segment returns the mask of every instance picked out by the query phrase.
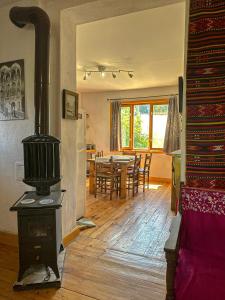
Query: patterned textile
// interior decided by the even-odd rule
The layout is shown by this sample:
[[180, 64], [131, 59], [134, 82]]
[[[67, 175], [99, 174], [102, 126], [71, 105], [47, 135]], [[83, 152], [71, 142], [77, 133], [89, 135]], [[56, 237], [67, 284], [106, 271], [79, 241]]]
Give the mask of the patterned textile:
[[183, 211], [189, 211], [207, 213], [215, 215], [224, 215], [225, 217], [225, 191], [196, 188], [183, 187], [182, 190], [182, 207]]
[[187, 152], [186, 181], [188, 186], [196, 187], [217, 188], [225, 188], [225, 1], [219, 0], [191, 0], [190, 13], [188, 53], [187, 72], [187, 126], [186, 130], [187, 134], [186, 138]]
[[221, 300], [225, 299], [225, 233], [225, 191], [205, 189], [206, 188], [191, 188], [183, 187], [182, 192], [183, 210], [180, 234], [180, 241], [179, 254], [176, 272], [175, 287], [175, 300]]

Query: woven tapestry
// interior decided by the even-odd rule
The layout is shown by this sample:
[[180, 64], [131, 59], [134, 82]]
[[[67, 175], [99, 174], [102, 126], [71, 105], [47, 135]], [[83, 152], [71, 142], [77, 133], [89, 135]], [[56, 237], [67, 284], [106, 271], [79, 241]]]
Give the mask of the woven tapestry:
[[187, 146], [187, 160], [186, 173], [187, 185], [194, 187], [225, 188], [225, 1], [217, 0], [191, 0], [188, 49], [187, 74], [187, 134], [186, 138]]

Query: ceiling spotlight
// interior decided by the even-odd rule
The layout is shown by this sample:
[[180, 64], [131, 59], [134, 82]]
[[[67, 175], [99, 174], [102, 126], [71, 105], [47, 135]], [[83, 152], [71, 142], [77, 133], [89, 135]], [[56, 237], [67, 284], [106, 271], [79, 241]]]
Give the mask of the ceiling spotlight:
[[98, 65], [97, 68], [98, 68], [98, 72], [100, 72], [101, 77], [105, 77], [105, 71], [106, 67], [101, 65]]
[[116, 76], [116, 75], [113, 71], [112, 73], [112, 76], [115, 80]]
[[133, 78], [134, 74], [130, 72], [128, 72], [129, 77], [132, 78]]

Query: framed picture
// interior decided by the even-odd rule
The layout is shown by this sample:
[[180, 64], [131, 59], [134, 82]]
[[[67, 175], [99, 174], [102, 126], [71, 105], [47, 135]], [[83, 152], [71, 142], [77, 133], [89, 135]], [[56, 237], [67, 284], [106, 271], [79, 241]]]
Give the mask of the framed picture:
[[68, 119], [74, 120], [78, 120], [78, 103], [79, 97], [78, 93], [74, 92], [64, 89], [63, 92], [63, 109], [62, 107], [63, 114], [63, 118]]
[[17, 120], [21, 120], [25, 119], [25, 85], [24, 64], [24, 60], [23, 59], [2, 63], [0, 63], [0, 121]]

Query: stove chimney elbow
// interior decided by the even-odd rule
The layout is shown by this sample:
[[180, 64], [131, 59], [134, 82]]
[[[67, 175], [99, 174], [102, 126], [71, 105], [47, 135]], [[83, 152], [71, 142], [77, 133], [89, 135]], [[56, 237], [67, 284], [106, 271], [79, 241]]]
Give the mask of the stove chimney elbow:
[[11, 8], [9, 15], [10, 19], [16, 26], [21, 28], [25, 26], [26, 24], [30, 23], [36, 26], [34, 27], [39, 26], [46, 29], [45, 30], [49, 31], [50, 27], [50, 21], [48, 16], [45, 12], [45, 11], [38, 7], [20, 7], [16, 6]]

